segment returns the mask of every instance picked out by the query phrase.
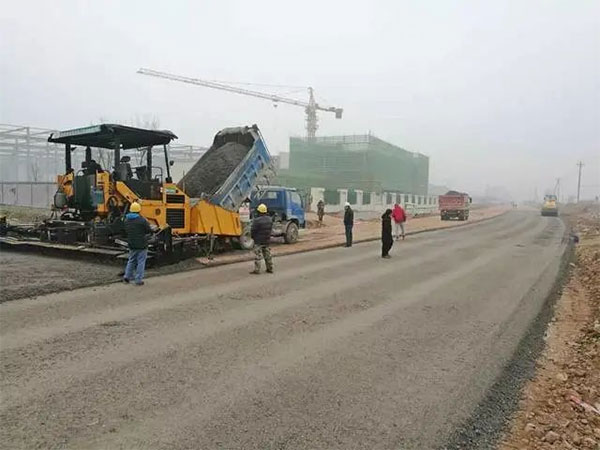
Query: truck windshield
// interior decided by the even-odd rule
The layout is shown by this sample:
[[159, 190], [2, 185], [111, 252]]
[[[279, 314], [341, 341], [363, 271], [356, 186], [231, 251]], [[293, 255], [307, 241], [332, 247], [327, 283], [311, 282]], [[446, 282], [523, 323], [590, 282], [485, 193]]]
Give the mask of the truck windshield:
[[284, 203], [282, 195], [283, 195], [283, 191], [277, 191], [271, 190], [269, 191], [265, 191], [259, 198], [253, 199], [252, 203], [252, 207], [255, 208], [261, 203], [265, 204], [269, 210], [279, 207], [282, 207]]

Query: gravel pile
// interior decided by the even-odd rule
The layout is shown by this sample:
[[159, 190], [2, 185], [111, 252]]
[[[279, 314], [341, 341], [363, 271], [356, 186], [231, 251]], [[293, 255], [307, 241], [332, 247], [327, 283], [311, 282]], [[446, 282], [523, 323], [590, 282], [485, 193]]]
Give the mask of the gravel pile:
[[193, 166], [178, 183], [178, 187], [186, 192], [187, 195], [193, 198], [199, 198], [203, 194], [212, 195], [218, 190], [228, 177], [244, 158], [250, 149], [250, 148], [241, 144], [233, 142], [229, 142], [217, 148], [212, 147]]

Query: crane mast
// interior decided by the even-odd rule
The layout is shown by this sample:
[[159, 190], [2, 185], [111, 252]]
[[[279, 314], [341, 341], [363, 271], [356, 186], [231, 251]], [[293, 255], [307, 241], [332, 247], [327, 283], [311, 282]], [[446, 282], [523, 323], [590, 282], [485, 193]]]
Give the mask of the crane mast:
[[304, 108], [306, 116], [306, 129], [307, 137], [314, 138], [318, 127], [318, 120], [317, 111], [331, 112], [335, 114], [336, 119], [342, 119], [343, 108], [322, 106], [317, 103], [314, 97], [314, 91], [312, 87], [308, 87], [309, 100], [307, 102], [278, 95], [236, 87], [220, 82], [199, 79], [167, 73], [145, 68], [140, 68], [137, 73], [149, 76], [201, 86], [222, 90], [242, 95], [245, 95], [269, 100], [275, 103], [284, 103]]

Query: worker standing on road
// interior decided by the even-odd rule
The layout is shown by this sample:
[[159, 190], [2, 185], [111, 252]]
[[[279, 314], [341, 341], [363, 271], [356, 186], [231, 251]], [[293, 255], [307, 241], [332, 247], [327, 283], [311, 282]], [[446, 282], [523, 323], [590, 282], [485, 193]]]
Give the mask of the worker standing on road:
[[254, 241], [254, 250], [255, 256], [254, 265], [254, 269], [250, 274], [260, 274], [261, 266], [261, 261], [263, 257], [266, 265], [266, 271], [269, 273], [273, 273], [273, 264], [269, 245], [273, 224], [272, 219], [267, 213], [267, 208], [265, 204], [260, 204], [257, 208], [257, 217], [253, 218], [251, 229], [251, 236]]
[[323, 220], [324, 215], [325, 205], [324, 201], [321, 199], [317, 204], [317, 214], [318, 216], [319, 226], [322, 226]]
[[126, 215], [124, 224], [128, 242], [129, 251], [129, 255], [123, 281], [128, 284], [133, 278], [136, 285], [140, 286], [144, 284], [143, 280], [147, 255], [147, 242], [146, 235], [151, 233], [151, 228], [147, 220], [139, 214], [141, 210], [141, 205], [134, 201], [130, 206], [129, 211]]
[[392, 217], [394, 221], [394, 236], [397, 241], [401, 236], [404, 241], [405, 235], [405, 230], [406, 214], [403, 208], [397, 202], [394, 206], [394, 209], [392, 213]]
[[353, 242], [353, 232], [354, 216], [354, 212], [351, 207], [349, 202], [345, 203], [344, 221], [346, 240], [346, 247], [351, 247]]
[[388, 254], [393, 245], [392, 226], [392, 209], [387, 209], [381, 217], [382, 221], [382, 233], [381, 237], [382, 241], [382, 257], [387, 259], [392, 257]]

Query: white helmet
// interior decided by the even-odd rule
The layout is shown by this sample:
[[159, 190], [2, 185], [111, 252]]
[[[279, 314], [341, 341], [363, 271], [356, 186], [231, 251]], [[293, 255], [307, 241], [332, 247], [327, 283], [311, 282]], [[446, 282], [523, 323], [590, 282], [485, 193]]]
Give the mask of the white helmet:
[[345, 207], [350, 207], [351, 206], [349, 202], [345, 202], [345, 206], [344, 204]]

